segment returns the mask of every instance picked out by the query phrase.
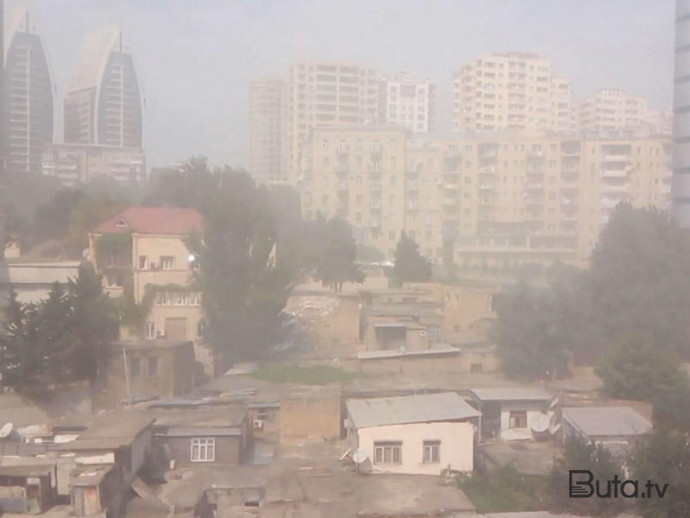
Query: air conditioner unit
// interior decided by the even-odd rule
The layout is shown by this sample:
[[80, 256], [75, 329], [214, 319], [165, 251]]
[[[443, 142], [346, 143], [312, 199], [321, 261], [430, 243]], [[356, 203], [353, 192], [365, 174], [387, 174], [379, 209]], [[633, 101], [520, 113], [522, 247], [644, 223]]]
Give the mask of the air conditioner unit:
[[158, 331], [157, 333], [157, 337], [160, 338], [165, 338], [165, 333], [162, 331]]
[[264, 425], [264, 421], [260, 419], [254, 419], [253, 422], [253, 429], [263, 429]]

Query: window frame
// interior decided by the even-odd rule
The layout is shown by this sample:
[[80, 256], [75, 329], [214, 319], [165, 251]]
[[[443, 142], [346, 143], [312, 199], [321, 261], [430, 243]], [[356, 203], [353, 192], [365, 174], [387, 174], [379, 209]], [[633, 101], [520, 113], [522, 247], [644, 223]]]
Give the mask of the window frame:
[[[528, 428], [527, 417], [527, 410], [509, 410], [509, 418], [508, 425], [509, 429], [524, 429]], [[520, 426], [518, 425], [524, 422], [524, 426]], [[516, 420], [517, 424], [513, 425]]]
[[160, 266], [161, 270], [174, 270], [175, 268], [175, 257], [173, 256], [160, 256]]
[[190, 442], [190, 462], [196, 463], [215, 462], [216, 444], [215, 437], [193, 437]]
[[423, 440], [423, 464], [440, 464], [440, 452], [441, 440]]
[[376, 441], [374, 444], [374, 456], [373, 463], [376, 465], [402, 465], [402, 441]]

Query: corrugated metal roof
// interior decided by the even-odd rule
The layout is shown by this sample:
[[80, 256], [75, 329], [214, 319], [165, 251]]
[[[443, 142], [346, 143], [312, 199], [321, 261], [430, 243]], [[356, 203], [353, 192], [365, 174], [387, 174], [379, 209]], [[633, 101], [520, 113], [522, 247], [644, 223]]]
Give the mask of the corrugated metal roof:
[[551, 395], [542, 390], [533, 388], [509, 387], [505, 388], [491, 388], [471, 389], [471, 393], [479, 400], [484, 402], [489, 401], [549, 401], [553, 398]]
[[349, 415], [356, 428], [363, 428], [396, 424], [449, 421], [466, 419], [482, 415], [467, 403], [457, 394], [453, 392], [410, 396], [364, 399], [351, 399], [346, 402]]
[[635, 436], [651, 432], [652, 428], [651, 422], [630, 407], [613, 406], [611, 407], [569, 407], [562, 410], [563, 419], [569, 422], [583, 433], [590, 437], [617, 436]]

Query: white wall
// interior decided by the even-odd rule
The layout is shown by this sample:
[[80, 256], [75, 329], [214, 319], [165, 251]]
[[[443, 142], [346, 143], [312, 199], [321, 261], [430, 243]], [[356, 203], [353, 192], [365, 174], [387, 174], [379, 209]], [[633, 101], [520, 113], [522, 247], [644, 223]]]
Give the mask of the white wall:
[[[545, 404], [541, 402], [505, 402], [501, 404], [501, 409], [500, 424], [501, 422], [500, 438], [506, 441], [532, 439], [531, 430], [532, 424], [538, 415], [543, 415], [541, 411]], [[517, 429], [510, 429], [510, 413], [512, 410], [519, 411], [527, 411], [527, 428]]]
[[[474, 425], [469, 422], [439, 422], [437, 423], [421, 423], [363, 428], [358, 430], [358, 448], [366, 452], [371, 461], [374, 472], [439, 475], [441, 471], [449, 466], [454, 470], [463, 471], [473, 471]], [[374, 463], [374, 445], [375, 441], [402, 441], [402, 463], [398, 465], [390, 464], [383, 465]], [[423, 444], [425, 440], [440, 441], [440, 462], [424, 464], [423, 459]]]

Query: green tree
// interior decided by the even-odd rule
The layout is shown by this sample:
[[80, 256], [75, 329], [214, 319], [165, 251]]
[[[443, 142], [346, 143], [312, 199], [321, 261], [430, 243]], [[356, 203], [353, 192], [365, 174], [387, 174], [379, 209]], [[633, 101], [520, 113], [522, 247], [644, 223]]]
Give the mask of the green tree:
[[690, 516], [690, 439], [689, 434], [677, 430], [663, 429], [644, 438], [637, 443], [630, 460], [635, 479], [642, 481], [650, 480], [658, 485], [669, 484], [663, 498], [655, 498], [639, 499], [637, 503], [640, 511], [645, 518], [685, 518]]
[[396, 283], [400, 285], [406, 282], [428, 282], [431, 278], [432, 271], [430, 263], [419, 253], [419, 245], [412, 239], [407, 236], [405, 232], [402, 232], [396, 248], [395, 257], [395, 264], [392, 272], [392, 276]]
[[70, 348], [65, 352], [66, 358], [64, 363], [74, 378], [88, 380], [93, 382], [97, 371], [97, 361], [102, 345], [118, 338], [119, 324], [116, 305], [103, 290], [101, 277], [97, 274], [91, 263], [84, 263], [79, 267], [78, 278], [69, 280], [67, 288], [67, 296], [69, 307], [69, 315], [67, 323], [70, 337]]
[[[556, 460], [549, 478], [548, 487], [549, 510], [553, 512], [566, 512], [591, 516], [615, 516], [629, 506], [628, 501], [622, 498], [569, 498], [569, 469], [588, 470], [595, 474], [596, 479], [604, 481], [612, 480], [615, 475], [620, 481], [625, 479], [621, 465], [612, 455], [609, 451], [600, 445], [591, 444], [576, 436], [572, 436], [566, 439], [562, 457]], [[602, 490], [607, 491], [604, 486]]]
[[317, 241], [316, 264], [316, 277], [325, 285], [330, 286], [335, 292], [341, 292], [344, 282], [353, 282], [362, 283], [364, 279], [364, 274], [356, 264], [357, 250], [351, 227], [347, 222], [338, 218], [332, 218], [327, 222], [320, 218], [314, 223], [315, 229], [313, 235]]
[[634, 336], [658, 347], [683, 352], [688, 352], [688, 331], [687, 318], [690, 312], [690, 238], [685, 231], [674, 225], [667, 214], [652, 208], [636, 209], [626, 204], [620, 204], [614, 211], [592, 254], [589, 280], [590, 300], [596, 320], [591, 323], [596, 329], [599, 344], [602, 348], [619, 339]]
[[30, 376], [31, 369], [27, 364], [27, 346], [25, 334], [27, 307], [18, 301], [17, 294], [12, 286], [8, 295], [8, 303], [3, 309], [3, 325], [4, 333], [0, 338], [0, 365], [3, 385], [11, 386], [24, 384]]
[[671, 352], [658, 349], [636, 339], [632, 340], [620, 340], [613, 344], [604, 355], [595, 369], [595, 373], [602, 379], [606, 393], [612, 397], [626, 399], [647, 400], [651, 401], [658, 397], [662, 397], [678, 391], [687, 390], [687, 377], [678, 367], [678, 361]]
[[494, 304], [497, 317], [492, 333], [502, 360], [503, 369], [508, 377], [525, 380], [545, 379], [566, 374], [568, 370], [568, 359], [561, 333], [554, 315], [556, 308], [553, 293], [547, 289], [540, 289], [525, 283], [520, 284], [494, 297]]
[[202, 291], [202, 302], [208, 323], [207, 337], [226, 366], [233, 362], [264, 357], [269, 353], [271, 347], [284, 338], [283, 310], [295, 275], [291, 261], [273, 261], [272, 257], [276, 244], [275, 222], [270, 210], [266, 188], [258, 187], [247, 173], [225, 169], [214, 171], [212, 177], [216, 185], [209, 200], [200, 206], [204, 214], [204, 235], [190, 238], [190, 246], [198, 260], [197, 281]]

